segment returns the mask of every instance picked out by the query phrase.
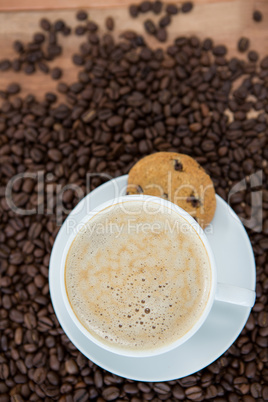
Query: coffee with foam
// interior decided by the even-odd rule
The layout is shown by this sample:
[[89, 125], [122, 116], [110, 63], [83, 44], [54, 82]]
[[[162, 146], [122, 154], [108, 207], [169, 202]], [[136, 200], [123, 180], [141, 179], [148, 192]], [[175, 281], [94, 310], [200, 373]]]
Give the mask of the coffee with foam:
[[78, 319], [91, 335], [103, 343], [115, 347], [132, 351], [149, 351], [168, 346], [186, 334], [198, 320], [207, 304], [211, 286], [211, 269], [208, 254], [198, 234], [188, 222], [176, 212], [151, 201], [145, 205], [142, 201], [127, 201], [122, 204], [113, 205], [100, 212], [85, 224], [73, 241], [67, 255], [65, 269], [65, 284], [68, 298], [73, 311]]

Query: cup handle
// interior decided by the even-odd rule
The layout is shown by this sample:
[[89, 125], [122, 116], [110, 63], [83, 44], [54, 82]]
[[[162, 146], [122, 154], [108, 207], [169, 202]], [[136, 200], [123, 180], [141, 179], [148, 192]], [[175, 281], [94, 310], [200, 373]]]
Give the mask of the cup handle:
[[215, 296], [215, 300], [229, 303], [247, 307], [253, 307], [253, 306], [255, 302], [256, 295], [255, 291], [248, 289], [239, 287], [232, 285], [221, 283], [217, 283], [217, 287]]

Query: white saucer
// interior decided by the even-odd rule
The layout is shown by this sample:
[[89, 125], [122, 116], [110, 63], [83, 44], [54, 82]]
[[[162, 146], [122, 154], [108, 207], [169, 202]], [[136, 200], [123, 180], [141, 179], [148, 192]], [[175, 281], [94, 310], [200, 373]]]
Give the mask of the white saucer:
[[[100, 186], [85, 197], [70, 214], [62, 226], [55, 241], [51, 255], [49, 271], [49, 281], [52, 303], [58, 319], [64, 331], [75, 346], [89, 359], [106, 370], [123, 377], [140, 381], [167, 381], [184, 377], [192, 374], [207, 366], [223, 354], [233, 343], [246, 324], [251, 308], [215, 301], [209, 316], [198, 332], [188, 341], [174, 350], [156, 357], [142, 358], [121, 357], [115, 354], [103, 350], [91, 342], [71, 323], [61, 295], [59, 283], [60, 279], [59, 273], [61, 254], [68, 237], [67, 231], [68, 221], [80, 221], [87, 211], [102, 203], [125, 193], [127, 179], [127, 175], [112, 180]], [[218, 281], [254, 290], [256, 282], [255, 271], [255, 263], [251, 244], [244, 228], [237, 216], [224, 200], [217, 196], [217, 208], [212, 224], [212, 228], [207, 235], [215, 257], [218, 273]]]

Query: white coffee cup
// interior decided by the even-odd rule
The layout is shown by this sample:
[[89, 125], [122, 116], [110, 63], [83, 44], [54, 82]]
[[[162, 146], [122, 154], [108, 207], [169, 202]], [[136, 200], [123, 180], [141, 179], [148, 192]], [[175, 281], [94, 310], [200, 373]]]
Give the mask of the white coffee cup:
[[[247, 307], [253, 307], [255, 300], [255, 292], [251, 290], [217, 282], [217, 270], [213, 254], [210, 245], [204, 232], [195, 220], [185, 211], [176, 205], [168, 201], [157, 197], [141, 195], [132, 195], [130, 196], [122, 196], [104, 203], [88, 213], [73, 229], [64, 249], [61, 260], [60, 273], [60, 288], [66, 308], [70, 318], [75, 326], [91, 341], [103, 349], [123, 356], [140, 357], [155, 356], [169, 351], [181, 345], [192, 337], [200, 328], [208, 316], [215, 300], [227, 303], [231, 303]], [[73, 310], [67, 295], [65, 280], [65, 267], [67, 255], [71, 245], [77, 234], [87, 222], [102, 211], [114, 205], [123, 204], [129, 201], [137, 201], [145, 203], [153, 202], [161, 207], [165, 207], [172, 210], [185, 219], [198, 234], [205, 248], [209, 258], [211, 270], [211, 285], [208, 300], [203, 311], [191, 329], [186, 334], [170, 344], [166, 346], [151, 350], [132, 350], [120, 348], [103, 343], [88, 331], [79, 320]]]

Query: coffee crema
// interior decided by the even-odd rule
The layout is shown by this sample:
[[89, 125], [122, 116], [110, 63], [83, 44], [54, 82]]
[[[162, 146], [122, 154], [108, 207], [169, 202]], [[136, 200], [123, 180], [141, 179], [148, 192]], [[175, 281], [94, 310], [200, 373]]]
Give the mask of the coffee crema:
[[201, 316], [209, 297], [211, 285], [211, 269], [208, 254], [198, 234], [186, 220], [173, 210], [150, 201], [148, 214], [148, 201], [146, 212], [142, 201], [128, 201], [107, 208], [96, 215], [84, 225], [73, 241], [67, 255], [65, 269], [65, 283], [68, 299], [77, 318], [90, 334], [103, 343], [115, 347], [130, 350], [148, 351], [168, 346], [186, 334]]

